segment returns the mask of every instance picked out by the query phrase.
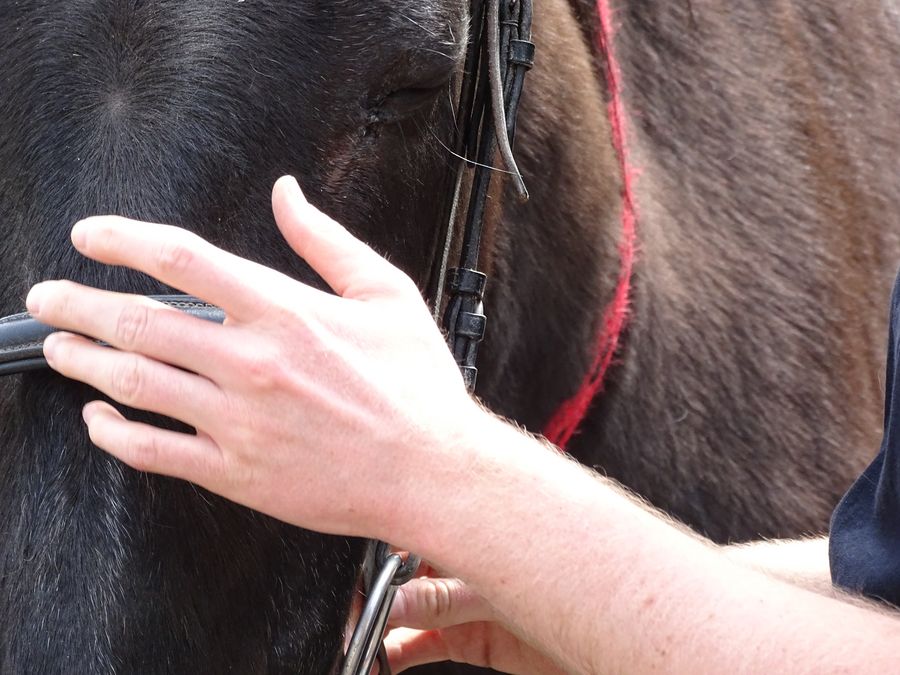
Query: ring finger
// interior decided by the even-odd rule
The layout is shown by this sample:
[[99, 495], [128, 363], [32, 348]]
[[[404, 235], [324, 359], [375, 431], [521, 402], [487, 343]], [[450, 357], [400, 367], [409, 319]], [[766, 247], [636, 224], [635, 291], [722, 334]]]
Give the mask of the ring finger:
[[217, 417], [214, 413], [221, 405], [223, 398], [221, 390], [212, 382], [202, 377], [159, 362], [138, 354], [122, 352], [98, 345], [88, 339], [68, 333], [56, 333], [45, 339], [44, 350], [49, 366], [62, 375], [86, 383], [126, 406], [160, 414], [183, 422], [198, 429], [205, 429]]

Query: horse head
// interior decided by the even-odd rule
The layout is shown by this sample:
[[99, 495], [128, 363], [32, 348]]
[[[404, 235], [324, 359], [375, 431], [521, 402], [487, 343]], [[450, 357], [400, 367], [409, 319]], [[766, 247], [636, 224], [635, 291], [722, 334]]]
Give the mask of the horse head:
[[[461, 68], [468, 37], [468, 3], [461, 1], [296, 2], [277, 0], [245, 2], [27, 2], [0, 2], [4, 40], [0, 52], [0, 224], [1, 314], [19, 311], [28, 287], [45, 278], [67, 278], [101, 287], [144, 294], [172, 291], [128, 270], [103, 268], [78, 256], [68, 243], [69, 228], [78, 219], [103, 212], [180, 225], [223, 247], [315, 284], [317, 279], [280, 238], [268, 207], [271, 185], [280, 174], [295, 174], [312, 202], [333, 215], [426, 286], [438, 251], [452, 162], [453, 77]], [[6, 543], [0, 556], [0, 661], [5, 672], [328, 672], [335, 664], [363, 550], [362, 542], [317, 535], [269, 520], [186, 484], [133, 472], [93, 449], [78, 418], [80, 406], [96, 394], [50, 373], [39, 373], [0, 382], [2, 504], [0, 528]]]
[[[591, 390], [602, 393], [568, 448], [575, 457], [606, 472], [717, 541], [818, 531], [877, 439], [884, 311], [900, 241], [886, 220], [898, 198], [894, 83], [900, 50], [884, 0], [866, 0], [870, 9], [797, 2], [698, 7], [695, 3], [540, 0], [534, 24], [539, 56], [522, 103], [515, 156], [532, 195], [528, 205], [511, 198], [513, 181], [492, 181], [481, 264], [492, 277], [486, 294], [491, 313], [477, 392], [488, 405], [534, 430], [543, 430], [561, 404]], [[269, 190], [279, 174], [295, 174], [311, 200], [406, 270], [426, 292], [439, 263], [458, 159], [454, 106], [472, 24], [467, 0], [306, 0], [64, 0], [0, 0], [0, 316], [20, 311], [31, 284], [62, 277], [106, 288], [148, 294], [171, 291], [127, 270], [100, 267], [76, 255], [67, 241], [70, 226], [84, 216], [109, 213], [182, 225], [223, 247], [311, 283], [320, 283], [280, 238], [270, 215]], [[329, 672], [336, 664], [365, 544], [288, 527], [177, 481], [135, 473], [91, 447], [78, 413], [96, 393], [47, 372], [0, 380], [0, 663], [3, 672], [308, 672]], [[633, 272], [623, 243], [633, 243], [631, 196], [639, 206], [640, 255]], [[889, 103], [871, 104], [876, 89]]]

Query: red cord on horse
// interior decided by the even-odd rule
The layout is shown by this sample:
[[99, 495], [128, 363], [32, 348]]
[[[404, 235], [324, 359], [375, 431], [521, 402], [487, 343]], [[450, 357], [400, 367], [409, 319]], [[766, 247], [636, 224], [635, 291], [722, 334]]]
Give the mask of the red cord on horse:
[[606, 74], [610, 100], [608, 110], [613, 144], [618, 157], [622, 178], [622, 196], [620, 255], [620, 270], [616, 290], [612, 301], [604, 313], [596, 345], [595, 357], [578, 391], [560, 406], [545, 427], [544, 435], [559, 448], [565, 449], [583, 422], [592, 403], [603, 389], [606, 376], [620, 345], [622, 335], [628, 319], [636, 248], [636, 211], [634, 193], [635, 173], [631, 166], [627, 141], [628, 127], [622, 92], [621, 70], [615, 54], [614, 43], [616, 33], [609, 0], [597, 0], [597, 8], [599, 24], [597, 37], [599, 50], [606, 60]]

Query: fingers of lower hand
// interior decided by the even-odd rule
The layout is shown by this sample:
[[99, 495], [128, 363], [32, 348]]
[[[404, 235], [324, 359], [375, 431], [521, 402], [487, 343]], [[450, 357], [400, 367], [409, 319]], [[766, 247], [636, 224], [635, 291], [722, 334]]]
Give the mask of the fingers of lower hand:
[[541, 672], [532, 659], [523, 659], [523, 654], [533, 652], [507, 631], [496, 624], [489, 622], [473, 622], [436, 630], [393, 629], [385, 639], [385, 646], [389, 661], [397, 672], [413, 667], [447, 660], [476, 666], [492, 668], [508, 673], [525, 672], [534, 673]]
[[439, 631], [426, 631], [403, 628], [398, 628], [391, 631], [386, 637], [384, 642], [387, 655], [393, 672], [398, 673], [417, 666], [449, 660], [450, 656], [448, 647]]
[[215, 419], [215, 412], [222, 402], [222, 394], [216, 385], [204, 378], [167, 365], [138, 354], [121, 352], [98, 345], [85, 338], [65, 333], [57, 333], [47, 338], [44, 349], [49, 365], [55, 370], [66, 376], [86, 383], [125, 405], [171, 417], [195, 427], [204, 428]]
[[150, 425], [129, 421], [107, 404], [95, 402], [85, 407], [84, 416], [92, 442], [138, 471], [160, 473], [188, 480], [206, 486], [215, 485], [219, 474], [221, 454], [207, 435], [201, 437], [161, 429]]
[[493, 612], [489, 605], [477, 594], [459, 579], [433, 578], [419, 578], [411, 581], [399, 590], [392, 609], [390, 620], [390, 625], [421, 629], [436, 629], [471, 622], [493, 620]]

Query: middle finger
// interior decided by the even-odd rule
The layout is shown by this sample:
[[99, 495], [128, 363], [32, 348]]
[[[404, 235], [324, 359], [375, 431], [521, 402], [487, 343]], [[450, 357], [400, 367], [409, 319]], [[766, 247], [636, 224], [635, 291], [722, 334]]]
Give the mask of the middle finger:
[[36, 285], [28, 297], [28, 305], [34, 317], [45, 324], [95, 338], [124, 351], [139, 353], [203, 375], [210, 378], [221, 369], [225, 335], [222, 327], [212, 322], [188, 315], [149, 298], [101, 290], [66, 281], [51, 281]]

